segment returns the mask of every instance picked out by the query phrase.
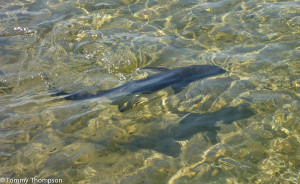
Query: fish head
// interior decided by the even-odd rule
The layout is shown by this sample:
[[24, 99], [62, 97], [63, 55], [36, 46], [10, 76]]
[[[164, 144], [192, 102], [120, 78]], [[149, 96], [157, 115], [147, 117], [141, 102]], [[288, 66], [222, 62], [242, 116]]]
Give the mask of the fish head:
[[192, 66], [192, 71], [193, 73], [201, 75], [202, 74], [210, 76], [211, 75], [216, 75], [221, 74], [226, 72], [227, 71], [222, 68], [214, 65], [196, 65]]

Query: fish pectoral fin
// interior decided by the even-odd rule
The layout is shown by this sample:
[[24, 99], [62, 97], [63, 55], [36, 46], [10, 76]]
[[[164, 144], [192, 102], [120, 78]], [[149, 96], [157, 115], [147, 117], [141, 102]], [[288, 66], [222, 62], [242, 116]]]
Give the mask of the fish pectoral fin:
[[118, 105], [118, 108], [120, 112], [124, 112], [132, 109], [135, 107], [139, 106], [140, 105], [144, 102], [138, 95], [134, 96], [129, 96], [125, 98], [119, 99], [112, 102], [111, 105]]
[[123, 98], [112, 101], [111, 105], [118, 105], [118, 109], [120, 112], [124, 112], [133, 108], [134, 106], [134, 104], [136, 100], [131, 97], [131, 98], [129, 97], [125, 98], [124, 96]]
[[149, 69], [157, 71], [164, 72], [170, 71], [171, 70], [166, 68], [160, 67], [145, 67], [141, 69]]
[[183, 82], [181, 83], [174, 84], [170, 87], [174, 90], [175, 94], [176, 94], [185, 88], [188, 84], [188, 83]]
[[118, 109], [120, 112], [124, 112], [133, 108], [133, 103], [129, 102], [126, 102], [118, 105]]

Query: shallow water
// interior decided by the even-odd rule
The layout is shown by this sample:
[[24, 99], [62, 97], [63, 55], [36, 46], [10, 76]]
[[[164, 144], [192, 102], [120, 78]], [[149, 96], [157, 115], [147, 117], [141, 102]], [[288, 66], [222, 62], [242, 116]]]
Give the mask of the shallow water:
[[[91, 0], [66, 1], [52, 0], [2, 0], [0, 6], [0, 182], [16, 183], [14, 179], [27, 179], [34, 184], [30, 179], [62, 179], [63, 183], [166, 183], [170, 184], [195, 183], [300, 183], [300, 115], [300, 50], [300, 3], [296, 1], [243, 1], [161, 0], [157, 1], [117, 0], [113, 1]], [[53, 90], [63, 90], [69, 92], [84, 90], [95, 91], [113, 88], [126, 82], [144, 78], [157, 72], [141, 68], [149, 66], [156, 67], [174, 68], [204, 64], [218, 65], [228, 71], [224, 74], [194, 82], [175, 95], [170, 87], [150, 94], [134, 96], [134, 107], [122, 113], [109, 99], [101, 98], [78, 101], [69, 101], [53, 96]]]

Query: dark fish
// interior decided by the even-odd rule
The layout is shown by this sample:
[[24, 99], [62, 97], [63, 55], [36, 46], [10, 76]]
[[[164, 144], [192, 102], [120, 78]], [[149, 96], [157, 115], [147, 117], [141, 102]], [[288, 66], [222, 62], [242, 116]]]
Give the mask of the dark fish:
[[192, 66], [184, 67], [171, 70], [163, 68], [157, 68], [149, 67], [145, 69], [155, 69], [161, 71], [160, 73], [151, 76], [145, 79], [132, 81], [126, 83], [118, 87], [107, 90], [100, 91], [93, 93], [84, 93], [80, 92], [68, 93], [63, 92], [56, 93], [56, 96], [65, 95], [64, 99], [69, 100], [80, 100], [96, 98], [104, 96], [112, 100], [113, 100], [113, 104], [119, 104], [120, 111], [123, 111], [127, 109], [122, 105], [125, 103], [124, 98], [128, 102], [127, 98], [123, 97], [130, 97], [136, 94], [148, 94], [170, 86], [177, 93], [187, 86], [189, 83], [208, 77], [224, 73], [227, 71], [217, 66], [211, 65], [194, 65]]

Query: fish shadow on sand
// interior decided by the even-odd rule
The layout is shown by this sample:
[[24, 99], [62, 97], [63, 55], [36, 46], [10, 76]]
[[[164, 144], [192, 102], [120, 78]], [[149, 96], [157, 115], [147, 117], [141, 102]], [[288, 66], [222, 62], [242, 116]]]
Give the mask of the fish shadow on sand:
[[128, 149], [133, 151], [137, 149], [151, 149], [166, 155], [177, 157], [181, 152], [181, 147], [178, 141], [188, 140], [189, 139], [196, 134], [201, 132], [204, 133], [207, 138], [207, 141], [215, 144], [218, 142], [217, 131], [220, 130], [219, 123], [227, 124], [231, 124], [235, 121], [251, 117], [255, 113], [250, 109], [249, 104], [242, 104], [234, 107], [229, 107], [216, 112], [202, 114], [192, 113], [187, 113], [176, 123], [171, 125], [164, 129], [157, 132], [154, 136], [150, 137], [146, 137], [136, 136], [131, 139], [132, 141], [125, 143], [119, 143], [118, 142], [119, 146], [123, 146]]

